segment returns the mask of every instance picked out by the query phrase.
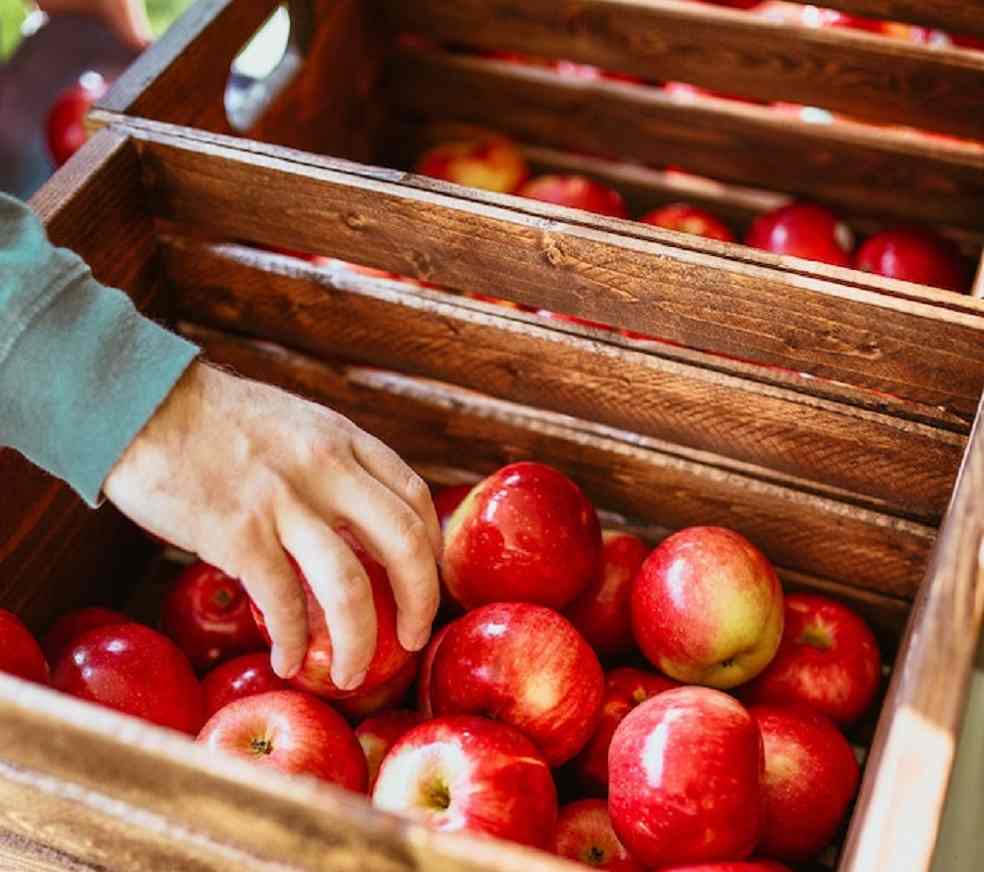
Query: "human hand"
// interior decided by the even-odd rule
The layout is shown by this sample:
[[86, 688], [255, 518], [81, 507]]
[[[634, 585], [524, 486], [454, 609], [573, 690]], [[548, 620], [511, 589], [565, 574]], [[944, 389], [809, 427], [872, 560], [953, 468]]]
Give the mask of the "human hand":
[[143, 49], [152, 41], [153, 37], [143, 0], [38, 0], [39, 7], [48, 15], [56, 15], [60, 13], [73, 13], [93, 15], [102, 19], [111, 26], [120, 38], [135, 49]]
[[345, 524], [388, 571], [398, 609], [398, 637], [406, 650], [419, 650], [426, 644], [439, 599], [436, 563], [441, 551], [441, 532], [427, 486], [392, 450], [336, 413], [272, 387], [235, 377], [196, 361], [112, 469], [102, 489], [109, 500], [139, 525], [239, 579], [263, 614], [273, 643], [271, 662], [276, 674], [289, 678], [301, 667], [308, 641], [305, 600], [300, 582], [289, 562], [288, 553], [298, 562], [326, 616], [333, 647], [331, 678], [342, 690], [359, 687], [375, 651], [376, 619], [368, 577], [359, 560], [333, 528]]

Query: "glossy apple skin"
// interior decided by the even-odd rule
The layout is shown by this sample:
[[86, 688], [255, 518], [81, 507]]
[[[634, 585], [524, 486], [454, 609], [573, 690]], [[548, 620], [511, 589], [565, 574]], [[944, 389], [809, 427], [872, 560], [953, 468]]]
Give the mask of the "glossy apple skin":
[[452, 597], [466, 609], [491, 602], [532, 602], [562, 610], [584, 591], [596, 573], [601, 553], [601, 530], [595, 509], [576, 484], [561, 472], [542, 463], [522, 462], [508, 465], [478, 484], [453, 514], [445, 534], [442, 576]]
[[355, 734], [364, 752], [368, 766], [369, 792], [373, 789], [381, 763], [390, 749], [404, 734], [424, 720], [424, 716], [417, 711], [402, 709], [392, 709], [366, 719], [355, 730]]
[[549, 608], [523, 603], [497, 603], [476, 608], [452, 624], [437, 649], [430, 673], [430, 702], [435, 715], [469, 714], [482, 715], [514, 726], [535, 743], [552, 767], [568, 761], [583, 748], [598, 724], [604, 691], [604, 678], [596, 655], [567, 619]]
[[427, 719], [434, 716], [430, 693], [432, 672], [434, 662], [438, 648], [443, 642], [450, 628], [454, 622], [446, 625], [433, 634], [422, 656], [417, 678], [417, 708]]
[[769, 561], [746, 539], [735, 531], [717, 527], [690, 527], [667, 538], [649, 556], [638, 573], [632, 593], [632, 620], [634, 636], [643, 654], [662, 672], [685, 683], [706, 685], [725, 689], [737, 686], [763, 671], [778, 649], [783, 627], [783, 597], [779, 579]]
[[514, 193], [530, 175], [524, 156], [512, 142], [500, 137], [490, 137], [474, 141], [445, 143], [429, 150], [420, 158], [416, 166], [416, 173], [467, 186], [502, 193]]
[[668, 205], [648, 213], [639, 220], [645, 223], [680, 232], [728, 242], [734, 241], [734, 236], [726, 225], [714, 216], [702, 209], [682, 203]]
[[308, 694], [292, 690], [280, 690], [242, 698], [229, 704], [210, 718], [197, 737], [197, 742], [213, 750], [230, 754], [260, 766], [288, 774], [304, 774], [316, 777], [352, 791], [363, 793], [367, 791], [367, 765], [363, 751], [351, 728], [327, 703]]
[[766, 859], [752, 859], [747, 861], [722, 862], [676, 865], [660, 867], [653, 872], [793, 872], [788, 867], [778, 862]]
[[441, 488], [434, 493], [433, 498], [434, 505], [442, 531], [446, 531], [449, 522], [454, 512], [466, 498], [475, 485], [471, 483]]
[[612, 738], [619, 724], [637, 706], [658, 694], [682, 686], [677, 682], [660, 675], [631, 667], [621, 667], [608, 672], [605, 679], [605, 693], [602, 706], [602, 714], [595, 732], [573, 763], [579, 781], [586, 792], [592, 795], [603, 796], [607, 794], [609, 785], [608, 756]]
[[402, 668], [386, 682], [367, 691], [358, 692], [351, 696], [334, 700], [332, 705], [350, 721], [358, 721], [368, 717], [384, 709], [393, 707], [403, 703], [417, 676], [421, 657], [416, 651]]
[[169, 638], [137, 622], [97, 627], [79, 635], [53, 668], [52, 684], [56, 689], [154, 723], [190, 734], [196, 734], [204, 722], [203, 692], [187, 658]]
[[446, 832], [466, 831], [489, 835], [548, 850], [553, 837], [557, 813], [556, 793], [550, 769], [532, 742], [509, 725], [471, 716], [437, 718], [412, 728], [394, 745], [382, 763], [372, 795], [373, 804], [382, 809], [416, 818], [434, 829]]
[[857, 791], [860, 774], [855, 755], [847, 741], [832, 721], [815, 711], [799, 706], [764, 705], [750, 707], [749, 712], [762, 734], [765, 758], [764, 796], [765, 818], [758, 850], [771, 857], [791, 862], [800, 862], [815, 858], [835, 836]]
[[85, 118], [93, 104], [107, 92], [109, 86], [100, 75], [88, 71], [73, 85], [61, 92], [49, 110], [46, 120], [46, 133], [49, 153], [56, 167], [62, 166], [87, 141], [87, 133], [85, 127]]
[[763, 818], [763, 743], [755, 722], [739, 702], [720, 691], [701, 687], [684, 687], [663, 692], [630, 712], [616, 729], [609, 752], [610, 791], [609, 808], [615, 832], [633, 856], [650, 866], [743, 859], [751, 854], [760, 835]]
[[[377, 621], [377, 638], [375, 651], [362, 686], [346, 692], [337, 687], [331, 679], [332, 645], [324, 613], [306, 580], [295, 565], [305, 590], [309, 635], [308, 650], [299, 672], [289, 681], [293, 687], [330, 699], [341, 699], [367, 693], [392, 679], [413, 656], [400, 645], [397, 635], [397, 609], [387, 572], [349, 533], [339, 530], [363, 565], [369, 578]], [[254, 618], [265, 639], [269, 642], [269, 637], [262, 614], [255, 604], [251, 604]]]
[[176, 578], [164, 599], [161, 610], [161, 628], [184, 652], [197, 670], [206, 670], [231, 657], [263, 649], [266, 643], [252, 615], [250, 600], [241, 583], [215, 567], [198, 560], [189, 566]]
[[273, 672], [268, 652], [258, 652], [239, 656], [216, 667], [202, 678], [206, 720], [216, 712], [233, 701], [246, 697], [277, 690], [285, 690], [289, 688], [288, 683]]
[[745, 239], [747, 245], [778, 254], [798, 257], [844, 267], [852, 265], [851, 254], [854, 244], [854, 238], [850, 228], [823, 206], [797, 201], [755, 218]]
[[631, 856], [618, 839], [613, 830], [605, 801], [598, 799], [586, 799], [567, 804], [559, 809], [553, 849], [555, 854], [609, 872], [645, 872], [645, 867]]
[[58, 618], [43, 637], [41, 644], [48, 663], [53, 664], [59, 661], [67, 648], [73, 643], [75, 639], [87, 630], [102, 626], [124, 623], [130, 623], [132, 619], [117, 611], [98, 607], [91, 607], [71, 611]]
[[855, 258], [855, 268], [879, 275], [930, 286], [965, 293], [969, 291], [969, 278], [958, 249], [949, 241], [926, 229], [911, 227], [901, 227], [876, 234], [868, 239], [859, 249]]
[[741, 696], [748, 704], [781, 703], [798, 703], [817, 710], [842, 726], [849, 726], [868, 710], [877, 695], [881, 674], [880, 655], [874, 635], [862, 619], [844, 605], [823, 596], [808, 594], [792, 594], [785, 599], [785, 627], [777, 656], [764, 672], [742, 689]]
[[529, 181], [517, 191], [516, 195], [540, 201], [583, 210], [610, 217], [623, 218], [629, 217], [624, 201], [619, 193], [587, 177], [576, 175], [543, 175]]
[[616, 530], [603, 530], [602, 535], [602, 558], [592, 580], [582, 594], [565, 610], [565, 614], [601, 658], [613, 658], [630, 653], [635, 648], [632, 633], [630, 604], [632, 586], [636, 576], [651, 549], [636, 536]]
[[18, 617], [8, 610], [0, 609], [0, 671], [42, 684], [49, 684], [49, 668], [41, 648], [28, 629]]

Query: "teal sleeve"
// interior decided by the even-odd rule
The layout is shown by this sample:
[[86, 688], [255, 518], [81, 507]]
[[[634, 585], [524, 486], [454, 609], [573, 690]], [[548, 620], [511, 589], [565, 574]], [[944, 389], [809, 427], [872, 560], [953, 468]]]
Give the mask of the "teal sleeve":
[[126, 294], [99, 284], [76, 254], [50, 245], [41, 224], [25, 205], [0, 193], [0, 445], [13, 447], [39, 466], [70, 484], [92, 507], [99, 504], [102, 485], [112, 467], [198, 353], [198, 348], [139, 314]]

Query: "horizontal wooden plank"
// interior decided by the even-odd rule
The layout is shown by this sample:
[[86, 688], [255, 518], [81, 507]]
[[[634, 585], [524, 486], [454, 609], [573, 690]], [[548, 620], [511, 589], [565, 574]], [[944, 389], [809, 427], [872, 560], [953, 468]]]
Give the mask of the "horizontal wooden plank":
[[824, 6], [883, 20], [896, 20], [931, 26], [958, 33], [984, 35], [984, 2], [980, 0], [824, 0]]
[[970, 138], [984, 138], [984, 55], [927, 48], [855, 31], [799, 26], [686, 0], [588, 0], [560, 4], [552, 0], [459, 0], [453, 4], [435, 0], [386, 0], [385, 11], [397, 29], [422, 33], [439, 41], [493, 49], [509, 49], [547, 57], [565, 58], [638, 75], [648, 80], [677, 80], [748, 98], [819, 106], [869, 121], [921, 127]]
[[776, 114], [771, 109], [722, 100], [686, 101], [657, 90], [610, 82], [578, 80], [506, 62], [438, 53], [404, 52], [393, 59], [390, 83], [393, 98], [404, 110], [427, 118], [489, 124], [491, 118], [502, 132], [533, 143], [636, 160], [659, 167], [671, 165], [712, 177], [785, 190], [837, 204], [855, 212], [984, 229], [979, 203], [984, 195], [984, 146], [923, 138], [903, 131], [858, 124], [818, 125]]
[[178, 316], [325, 354], [448, 381], [495, 396], [593, 421], [762, 467], [762, 476], [776, 470], [820, 487], [833, 486], [887, 502], [894, 511], [937, 519], [948, 500], [965, 441], [958, 435], [890, 417], [564, 334], [540, 325], [500, 318], [457, 305], [460, 297], [372, 278], [340, 268], [330, 271], [304, 267], [237, 246], [211, 246], [172, 238], [165, 246], [165, 265], [174, 290]]
[[870, 388], [970, 419], [984, 383], [983, 302], [896, 282], [902, 290], [929, 301], [954, 301], [954, 310], [730, 259], [725, 255], [746, 249], [550, 205], [464, 189], [391, 172], [254, 144], [241, 150], [230, 138], [201, 136], [160, 125], [126, 125], [142, 150], [146, 179], [157, 213], [217, 236], [316, 252], [424, 278], [448, 287], [485, 293], [663, 337], [690, 347], [786, 368], [854, 386]]
[[467, 456], [469, 468], [486, 473], [514, 460], [535, 458], [565, 469], [597, 503], [628, 516], [674, 529], [696, 524], [723, 524], [743, 531], [780, 566], [898, 596], [913, 594], [935, 532], [932, 528], [750, 478], [641, 446], [628, 434], [488, 397], [436, 382], [370, 369], [329, 364], [265, 343], [258, 343], [184, 324], [181, 331], [202, 343], [209, 357], [248, 376], [274, 382], [331, 406], [385, 441], [412, 463], [447, 463]]

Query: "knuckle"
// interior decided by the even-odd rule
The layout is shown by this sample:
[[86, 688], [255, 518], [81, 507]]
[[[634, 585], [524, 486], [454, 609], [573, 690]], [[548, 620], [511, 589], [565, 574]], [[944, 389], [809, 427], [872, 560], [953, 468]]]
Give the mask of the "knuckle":
[[335, 609], [340, 613], [349, 616], [360, 616], [365, 612], [371, 609], [371, 601], [369, 596], [367, 579], [362, 575], [345, 575], [337, 586], [333, 597]]
[[425, 504], [430, 501], [430, 490], [422, 478], [414, 472], [408, 471], [405, 486], [405, 491], [408, 497], [411, 502]]
[[423, 521], [414, 513], [408, 510], [400, 513], [396, 520], [396, 527], [397, 543], [396, 547], [397, 555], [400, 559], [412, 562], [424, 558], [427, 550], [427, 532]]

